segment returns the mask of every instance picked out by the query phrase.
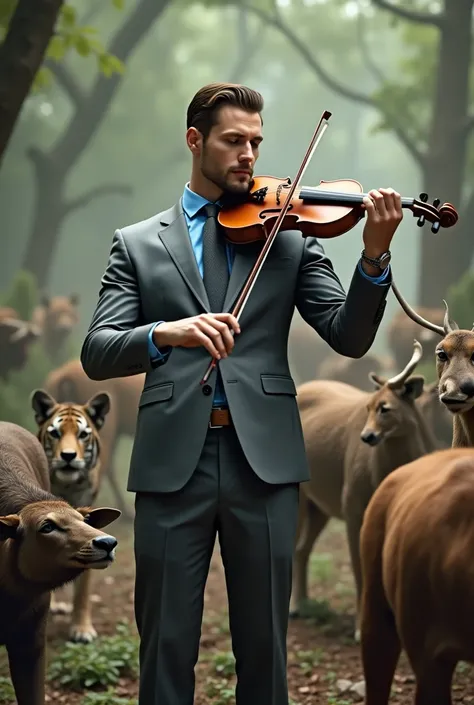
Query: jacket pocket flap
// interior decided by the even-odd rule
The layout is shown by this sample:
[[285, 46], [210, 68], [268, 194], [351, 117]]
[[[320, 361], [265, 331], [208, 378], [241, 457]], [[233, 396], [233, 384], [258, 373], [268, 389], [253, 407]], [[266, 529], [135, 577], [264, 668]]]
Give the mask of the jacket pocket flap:
[[168, 400], [172, 397], [173, 393], [174, 382], [169, 382], [161, 384], [143, 390], [139, 403], [139, 407], [152, 403]]
[[288, 376], [278, 375], [266, 375], [262, 374], [261, 377], [262, 386], [265, 393], [270, 394], [278, 394], [297, 395], [295, 384], [292, 378]]

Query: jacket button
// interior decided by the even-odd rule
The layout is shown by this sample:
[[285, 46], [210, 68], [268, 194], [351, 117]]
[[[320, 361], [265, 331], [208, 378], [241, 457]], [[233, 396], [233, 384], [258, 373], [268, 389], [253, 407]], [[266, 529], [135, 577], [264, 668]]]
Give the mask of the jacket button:
[[205, 384], [202, 389], [202, 392], [205, 396], [209, 396], [212, 392], [212, 388], [209, 384]]

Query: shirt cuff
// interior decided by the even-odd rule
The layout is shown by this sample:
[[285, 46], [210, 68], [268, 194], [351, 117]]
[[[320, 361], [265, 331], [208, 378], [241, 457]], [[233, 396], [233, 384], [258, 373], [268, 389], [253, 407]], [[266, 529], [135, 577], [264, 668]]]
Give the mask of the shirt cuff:
[[150, 330], [148, 336], [148, 349], [150, 358], [152, 361], [161, 360], [166, 360], [171, 352], [172, 348], [171, 346], [167, 346], [166, 348], [160, 349], [156, 347], [153, 341], [153, 333], [155, 329], [159, 324], [165, 321], [158, 321]]
[[387, 266], [385, 270], [383, 270], [382, 274], [376, 277], [368, 275], [364, 270], [362, 266], [362, 262], [360, 259], [358, 263], [358, 268], [363, 277], [375, 284], [383, 284], [388, 276], [390, 271], [390, 265]]

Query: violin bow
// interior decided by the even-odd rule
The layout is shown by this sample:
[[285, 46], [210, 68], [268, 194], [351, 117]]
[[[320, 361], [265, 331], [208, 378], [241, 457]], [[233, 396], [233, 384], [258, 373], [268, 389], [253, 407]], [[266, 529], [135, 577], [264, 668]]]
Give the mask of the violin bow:
[[[287, 194], [286, 199], [280, 212], [249, 275], [236, 303], [231, 313], [238, 321], [241, 316], [248, 299], [283, 221], [291, 202], [294, 192], [301, 182], [307, 167], [314, 153], [319, 142], [328, 126], [328, 121], [332, 114], [330, 111], [324, 111], [314, 132], [305, 155], [300, 165], [295, 178]], [[207, 382], [211, 373], [216, 366], [218, 361], [213, 358], [200, 383], [202, 385]]]

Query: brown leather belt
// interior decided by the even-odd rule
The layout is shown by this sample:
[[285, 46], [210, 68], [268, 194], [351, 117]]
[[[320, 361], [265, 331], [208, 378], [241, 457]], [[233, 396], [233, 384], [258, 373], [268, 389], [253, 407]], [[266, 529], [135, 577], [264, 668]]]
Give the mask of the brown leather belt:
[[219, 428], [225, 426], [231, 426], [233, 425], [231, 416], [228, 408], [212, 408], [209, 424], [209, 428]]

